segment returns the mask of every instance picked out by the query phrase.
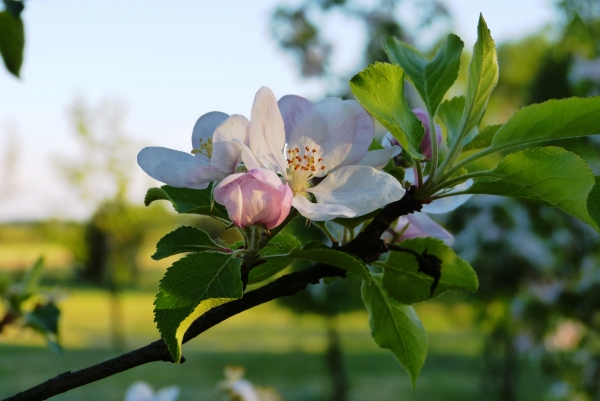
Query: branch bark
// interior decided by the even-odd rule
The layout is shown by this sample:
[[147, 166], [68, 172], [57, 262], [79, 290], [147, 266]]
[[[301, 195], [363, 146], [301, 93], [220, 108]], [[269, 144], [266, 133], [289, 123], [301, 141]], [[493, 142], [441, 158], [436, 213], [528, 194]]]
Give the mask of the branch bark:
[[[186, 332], [183, 340], [184, 344], [203, 332], [225, 320], [244, 311], [281, 297], [293, 295], [302, 290], [309, 284], [318, 284], [321, 278], [346, 275], [346, 271], [335, 267], [316, 263], [304, 270], [286, 275], [262, 287], [244, 294], [243, 298], [222, 305], [208, 311], [194, 322]], [[159, 361], [173, 362], [165, 344], [161, 339], [143, 347], [90, 367], [74, 372], [65, 372], [36, 386], [5, 399], [2, 401], [39, 401], [105, 378], [147, 363]], [[369, 264], [388, 249], [380, 238], [383, 233], [396, 218], [420, 210], [421, 204], [414, 196], [414, 188], [407, 192], [402, 199], [386, 206], [355, 239], [342, 246], [339, 250], [356, 255]]]

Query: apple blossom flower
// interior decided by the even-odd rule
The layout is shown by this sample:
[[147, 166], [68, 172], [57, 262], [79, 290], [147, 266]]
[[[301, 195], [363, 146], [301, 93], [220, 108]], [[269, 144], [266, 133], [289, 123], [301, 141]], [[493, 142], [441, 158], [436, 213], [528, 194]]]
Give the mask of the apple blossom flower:
[[180, 390], [177, 386], [166, 387], [161, 389], [155, 393], [150, 385], [142, 381], [138, 381], [131, 385], [128, 389], [125, 395], [124, 401], [174, 401], [178, 398]]
[[237, 141], [243, 143], [247, 142], [246, 129], [248, 122], [246, 117], [239, 115], [228, 116], [227, 114], [219, 112], [209, 112], [198, 119], [194, 127], [192, 135], [192, 154], [162, 147], [147, 147], [141, 150], [137, 157], [138, 164], [150, 176], [171, 186], [181, 188], [205, 189], [210, 182], [219, 181], [235, 171], [236, 166], [241, 162], [240, 147]]
[[215, 189], [214, 194], [215, 200], [226, 207], [230, 218], [238, 227], [244, 227], [252, 225], [263, 225], [268, 229], [272, 229], [282, 223], [289, 214], [292, 203], [292, 192], [288, 184], [283, 184], [280, 178], [274, 171], [265, 169], [254, 169], [244, 173], [232, 174], [220, 182]]
[[[290, 187], [293, 194], [293, 205], [303, 216], [316, 221], [330, 220], [339, 217], [353, 217], [363, 215], [401, 198], [405, 191], [396, 179], [370, 165], [357, 165], [365, 156], [373, 137], [373, 120], [355, 101], [345, 101], [335, 98], [327, 98], [315, 104], [298, 96], [285, 96], [277, 103], [270, 89], [263, 87], [256, 94], [248, 127], [248, 146], [242, 144], [242, 160], [248, 169], [267, 168], [279, 173]], [[316, 203], [310, 202], [311, 194], [316, 198]], [[381, 164], [381, 160], [374, 160], [373, 165]], [[315, 186], [313, 178], [320, 181]]]

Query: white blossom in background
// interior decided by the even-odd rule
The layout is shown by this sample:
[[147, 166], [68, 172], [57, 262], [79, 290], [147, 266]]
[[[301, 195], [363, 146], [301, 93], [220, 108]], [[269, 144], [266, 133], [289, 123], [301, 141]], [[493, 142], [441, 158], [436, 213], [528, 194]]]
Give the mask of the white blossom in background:
[[124, 401], [176, 401], [179, 396], [180, 391], [179, 387], [175, 386], [166, 387], [159, 390], [155, 393], [150, 385], [142, 381], [138, 381], [131, 385], [126, 392]]
[[218, 384], [219, 389], [223, 391], [227, 394], [229, 401], [282, 401], [282, 399], [278, 392], [271, 388], [266, 388], [256, 387], [249, 381], [243, 378], [245, 370], [242, 366], [229, 366], [225, 368], [224, 372], [226, 379]]

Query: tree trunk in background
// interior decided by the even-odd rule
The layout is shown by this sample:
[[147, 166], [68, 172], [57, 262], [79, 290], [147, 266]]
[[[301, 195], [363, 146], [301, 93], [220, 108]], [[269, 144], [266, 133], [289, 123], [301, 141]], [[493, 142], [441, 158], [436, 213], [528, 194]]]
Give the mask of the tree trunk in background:
[[332, 383], [332, 392], [331, 401], [347, 401], [349, 386], [343, 359], [340, 336], [337, 326], [337, 320], [335, 315], [326, 315], [327, 333], [327, 351], [326, 356], [327, 366]]
[[485, 394], [488, 394], [500, 401], [516, 401], [516, 390], [518, 374], [518, 357], [514, 342], [514, 337], [504, 325], [499, 325], [490, 335], [486, 340], [483, 353], [484, 359], [483, 384]]

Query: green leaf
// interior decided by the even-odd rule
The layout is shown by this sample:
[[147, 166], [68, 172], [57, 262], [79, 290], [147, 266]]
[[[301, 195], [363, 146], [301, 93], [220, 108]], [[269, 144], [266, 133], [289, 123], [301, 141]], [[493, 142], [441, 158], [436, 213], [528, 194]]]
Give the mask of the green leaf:
[[193, 321], [209, 310], [222, 304], [241, 298], [243, 292], [240, 273], [241, 259], [228, 254], [206, 251], [207, 252], [189, 254], [172, 265], [166, 272], [159, 285], [159, 290], [154, 303], [155, 321], [174, 361], [179, 362], [181, 358], [181, 347], [184, 334]]
[[486, 127], [476, 136], [469, 142], [464, 146], [463, 151], [467, 151], [486, 148], [490, 146], [492, 142], [494, 137], [498, 131], [502, 127], [501, 123], [497, 125], [491, 125]]
[[525, 107], [514, 114], [500, 129], [496, 134], [492, 142], [492, 149], [500, 150], [520, 145], [549, 140], [570, 138], [600, 133], [600, 96], [591, 98], [572, 98], [556, 100], [551, 100], [546, 102]]
[[52, 302], [48, 302], [48, 303], [40, 305], [35, 308], [30, 312], [25, 314], [26, 325], [30, 327], [43, 334], [51, 333], [58, 336], [58, 323], [60, 315], [60, 311], [56, 305]]
[[487, 26], [481, 14], [478, 26], [478, 38], [474, 46], [472, 58], [469, 66], [467, 90], [465, 106], [462, 123], [462, 132], [469, 132], [478, 124], [486, 109], [489, 98], [498, 81], [499, 73], [496, 48]]
[[447, 134], [447, 142], [449, 147], [452, 147], [460, 134], [460, 125], [465, 103], [465, 99], [462, 95], [442, 102], [440, 106], [437, 114], [446, 128]]
[[[256, 266], [250, 271], [249, 275], [248, 284], [254, 284], [263, 281], [289, 266], [294, 260], [291, 258], [278, 258], [274, 259], [269, 259], [266, 263]], [[269, 242], [269, 246], [264, 247], [260, 252], [261, 256], [266, 256], [280, 254], [285, 254], [290, 252], [295, 248], [299, 248], [302, 246], [300, 241], [292, 235], [284, 231], [282, 231]]]
[[34, 263], [27, 271], [21, 280], [19, 285], [19, 289], [22, 294], [30, 294], [36, 291], [38, 285], [41, 278], [43, 272], [44, 258], [40, 256]]
[[425, 158], [418, 151], [424, 132], [423, 125], [411, 110], [406, 101], [404, 94], [404, 71], [398, 66], [385, 63], [375, 63], [360, 72], [351, 79], [350, 87], [355, 97], [371, 115], [377, 119], [398, 141], [405, 151], [415, 158], [420, 159]]
[[594, 175], [583, 159], [578, 156], [559, 147], [543, 147], [516, 152], [505, 157], [495, 169], [487, 172], [482, 172], [486, 177], [476, 179], [475, 183], [465, 192], [476, 194], [491, 194], [535, 201], [547, 205], [556, 207], [575, 217], [582, 220], [598, 230], [598, 226], [588, 212], [587, 203], [588, 195], [594, 186], [595, 180]]
[[157, 200], [167, 200], [171, 202], [175, 210], [179, 213], [196, 214], [205, 215], [228, 221], [229, 221], [228, 213], [224, 206], [212, 202], [212, 183], [207, 189], [200, 190], [185, 188], [176, 188], [166, 185], [159, 188], [150, 188], [147, 192], [144, 202], [146, 206]]
[[391, 350], [399, 362], [409, 373], [414, 388], [420, 371], [426, 359], [428, 343], [427, 335], [423, 326], [412, 306], [403, 305], [391, 298], [383, 288], [381, 274], [374, 274], [372, 278], [372, 285], [362, 284], [361, 295], [369, 314], [369, 322], [372, 336], [379, 347]]
[[[419, 265], [415, 257], [409, 253], [392, 251], [388, 253], [387, 261], [376, 263], [384, 268], [383, 279], [383, 285], [390, 296], [404, 304], [412, 304], [428, 300], [430, 296], [430, 290], [433, 278], [423, 273], [418, 272]], [[424, 238], [416, 238], [402, 241], [402, 246], [421, 253], [426, 252], [439, 258], [442, 262], [441, 277], [433, 295], [435, 297], [449, 290], [462, 289], [472, 292], [476, 291], [478, 287], [478, 281], [476, 273], [468, 263], [456, 255], [452, 249], [436, 238], [428, 237]]]
[[16, 18], [19, 18], [21, 14], [24, 9], [24, 4], [22, 0], [4, 0], [4, 2], [6, 9], [10, 14]]
[[289, 257], [323, 263], [343, 269], [355, 274], [370, 283], [371, 276], [364, 262], [354, 256], [331, 248], [318, 241], [310, 241], [301, 249], [295, 248], [289, 253]]
[[409, 45], [399, 41], [394, 38], [390, 38], [386, 41], [385, 48], [390, 60], [402, 67], [425, 103], [430, 114], [435, 115], [444, 96], [457, 78], [460, 65], [460, 57], [464, 44], [458, 36], [450, 34], [444, 42], [438, 49], [432, 60], [428, 61], [420, 52]]
[[591, 217], [596, 223], [599, 228], [600, 226], [600, 176], [594, 176], [595, 184], [588, 196], [587, 202], [587, 206], [588, 212]]
[[25, 41], [24, 25], [21, 18], [13, 16], [8, 10], [0, 12], [0, 52], [7, 70], [15, 76], [20, 77], [20, 71], [23, 61], [23, 56]]
[[159, 260], [176, 254], [188, 252], [201, 252], [207, 250], [223, 251], [223, 247], [215, 243], [205, 231], [194, 227], [184, 226], [176, 229], [159, 240], [156, 252], [152, 255], [152, 259]]

